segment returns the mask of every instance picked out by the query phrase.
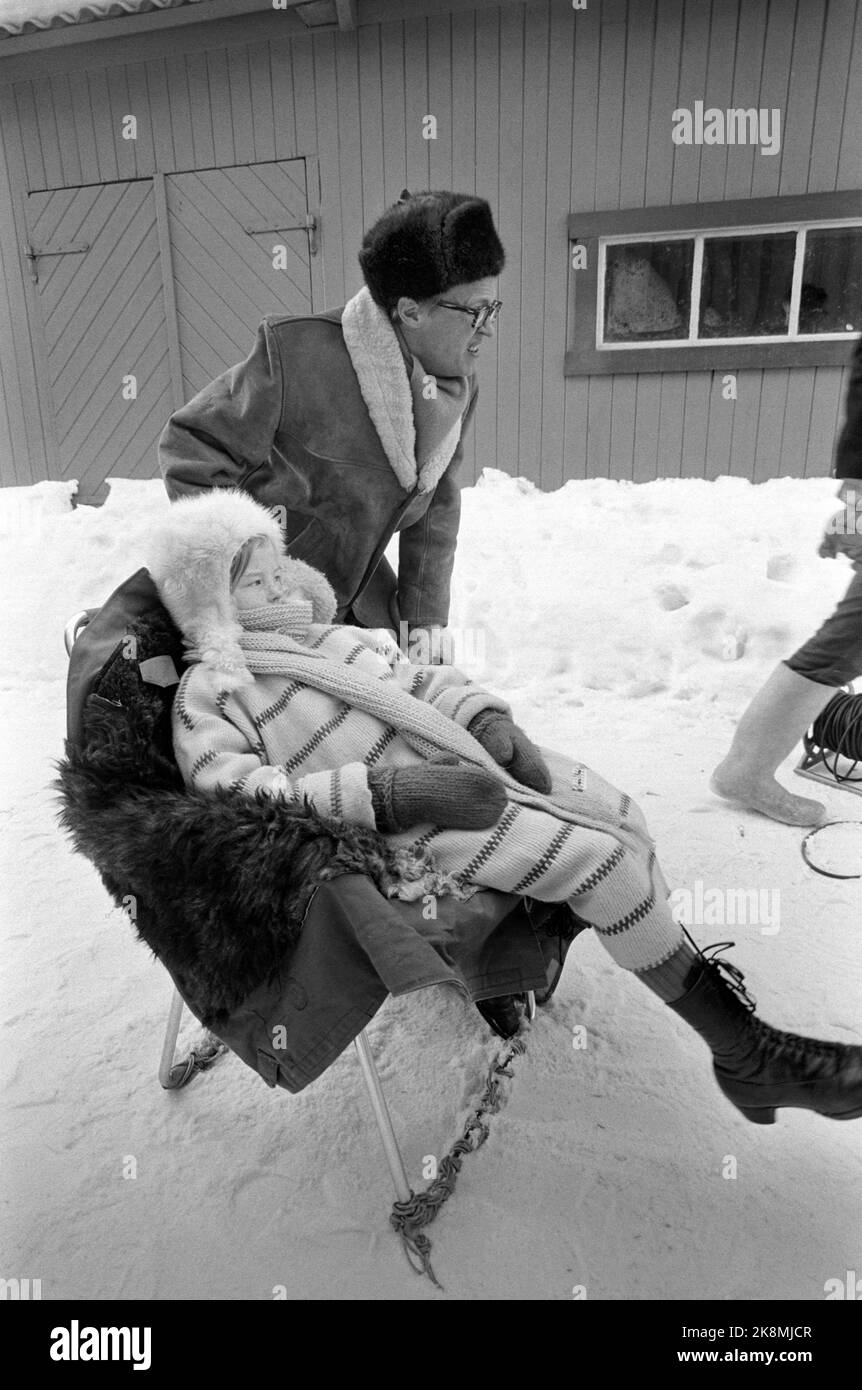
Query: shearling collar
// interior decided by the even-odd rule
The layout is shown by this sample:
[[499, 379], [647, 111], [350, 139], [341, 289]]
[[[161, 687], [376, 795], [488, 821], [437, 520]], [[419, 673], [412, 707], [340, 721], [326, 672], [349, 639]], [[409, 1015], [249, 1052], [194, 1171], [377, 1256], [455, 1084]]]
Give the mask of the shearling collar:
[[410, 491], [418, 481], [420, 493], [432, 491], [450, 463], [460, 439], [462, 416], [457, 419], [451, 431], [423, 465], [417, 479], [416, 440], [412, 393], [401, 347], [394, 328], [364, 286], [345, 306], [342, 318], [343, 335], [363, 397], [388, 459], [402, 487]]

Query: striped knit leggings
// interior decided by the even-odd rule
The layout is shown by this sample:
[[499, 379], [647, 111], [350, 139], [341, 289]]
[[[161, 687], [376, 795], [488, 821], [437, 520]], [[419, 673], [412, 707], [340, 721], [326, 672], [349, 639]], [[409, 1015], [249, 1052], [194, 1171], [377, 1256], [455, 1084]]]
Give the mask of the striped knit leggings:
[[[681, 925], [674, 919], [667, 901], [667, 888], [654, 853], [630, 849], [614, 837], [555, 820], [543, 812], [511, 805], [498, 824], [505, 830], [508, 817], [520, 847], [509, 846], [505, 870], [491, 861], [467, 873], [466, 880], [546, 901], [568, 901], [575, 915], [590, 923], [606, 950], [622, 968], [636, 972], [649, 970], [671, 958], [685, 941]], [[536, 856], [528, 847], [539, 836], [548, 840], [548, 821], [554, 826], [548, 854]], [[547, 872], [535, 872], [546, 865]]]
[[[429, 846], [440, 868], [464, 882], [511, 892], [546, 902], [568, 901], [576, 915], [591, 924], [605, 947], [621, 968], [640, 973], [665, 962], [686, 942], [682, 927], [673, 917], [667, 899], [668, 889], [652, 848], [636, 839], [631, 846], [609, 833], [582, 826], [554, 815], [552, 805], [547, 811], [511, 802], [496, 825], [485, 831], [432, 830], [411, 841]], [[552, 798], [558, 804], [648, 835], [643, 814], [633, 801], [583, 765], [543, 747], [553, 780]], [[407, 844], [411, 839], [409, 833], [397, 838]]]

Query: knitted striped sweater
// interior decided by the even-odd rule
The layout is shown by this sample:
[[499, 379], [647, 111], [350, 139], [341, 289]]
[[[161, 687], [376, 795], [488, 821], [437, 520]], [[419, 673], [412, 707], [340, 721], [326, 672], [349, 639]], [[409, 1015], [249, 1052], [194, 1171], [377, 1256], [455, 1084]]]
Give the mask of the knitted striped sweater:
[[[179, 766], [186, 784], [206, 792], [222, 786], [252, 794], [259, 789], [291, 799], [307, 799], [322, 815], [375, 827], [367, 770], [372, 767], [413, 765], [424, 758], [393, 726], [349, 704], [351, 672], [394, 685], [464, 730], [477, 712], [490, 707], [512, 713], [504, 701], [477, 687], [454, 667], [414, 665], [380, 656], [368, 631], [346, 626], [310, 625], [302, 643], [281, 637], [281, 643], [300, 659], [314, 653], [324, 668], [335, 662], [342, 667], [338, 683], [345, 696], [327, 693], [278, 674], [257, 674], [253, 685], [225, 691], [205, 665], [192, 665], [182, 679], [173, 708], [174, 745]], [[488, 765], [484, 750], [465, 732], [469, 756]], [[259, 645], [265, 647], [273, 638], [268, 634]], [[248, 633], [242, 645], [254, 643]]]
[[342, 626], [311, 625], [300, 642], [280, 634], [244, 633], [241, 643], [256, 674], [253, 684], [227, 692], [205, 665], [192, 666], [183, 677], [173, 707], [174, 747], [181, 771], [188, 784], [204, 791], [219, 787], [308, 799], [323, 815], [375, 826], [367, 768], [415, 764], [441, 750], [494, 770], [507, 786], [510, 804], [495, 826], [477, 832], [421, 825], [387, 837], [394, 847], [430, 848], [437, 868], [462, 884], [497, 888], [548, 901], [567, 901], [604, 936], [616, 959], [626, 968], [645, 969], [667, 958], [679, 945], [679, 929], [666, 905], [667, 891], [643, 817], [635, 803], [582, 764], [543, 749], [555, 778], [548, 797], [520, 785], [495, 763], [465, 727], [480, 710], [491, 707], [511, 714], [506, 702], [474, 685], [455, 668], [391, 663], [375, 652], [366, 631]]

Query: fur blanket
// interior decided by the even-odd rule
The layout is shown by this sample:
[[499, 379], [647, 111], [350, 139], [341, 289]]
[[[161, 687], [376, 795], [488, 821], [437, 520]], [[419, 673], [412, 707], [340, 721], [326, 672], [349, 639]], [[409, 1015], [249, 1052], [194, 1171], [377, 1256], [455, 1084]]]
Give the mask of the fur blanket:
[[431, 872], [432, 862], [392, 849], [377, 832], [324, 819], [309, 806], [288, 805], [260, 794], [253, 799], [225, 791], [208, 796], [186, 790], [173, 756], [170, 713], [175, 687], [147, 684], [141, 676], [140, 665], [155, 656], [167, 656], [182, 670], [182, 642], [162, 605], [138, 619], [102, 671], [85, 703], [83, 739], [65, 744], [65, 757], [59, 764], [60, 820], [77, 850], [91, 860], [116, 904], [126, 909], [141, 940], [166, 964], [206, 1025], [216, 1028], [243, 999], [274, 975], [296, 943], [314, 887], [341, 874], [368, 874], [386, 897], [405, 879], [423, 881]]

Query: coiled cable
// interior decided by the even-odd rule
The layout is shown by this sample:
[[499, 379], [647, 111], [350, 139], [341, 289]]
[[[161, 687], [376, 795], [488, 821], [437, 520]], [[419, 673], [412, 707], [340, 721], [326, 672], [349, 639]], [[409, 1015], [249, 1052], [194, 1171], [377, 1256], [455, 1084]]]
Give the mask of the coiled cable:
[[[854, 775], [862, 759], [862, 694], [853, 694], [852, 689], [839, 691], [820, 713], [803, 740], [806, 754], [818, 756], [837, 783], [862, 782], [862, 773]], [[841, 773], [838, 767], [839, 757], [851, 762], [850, 768]]]

